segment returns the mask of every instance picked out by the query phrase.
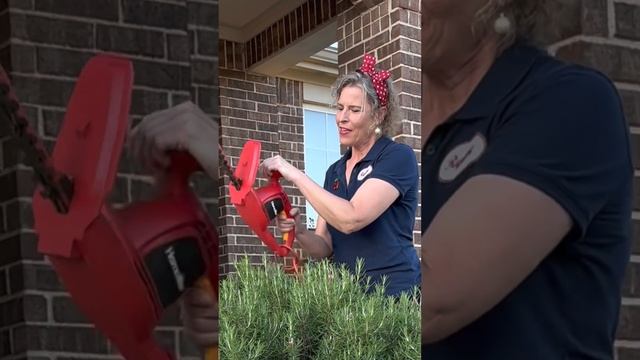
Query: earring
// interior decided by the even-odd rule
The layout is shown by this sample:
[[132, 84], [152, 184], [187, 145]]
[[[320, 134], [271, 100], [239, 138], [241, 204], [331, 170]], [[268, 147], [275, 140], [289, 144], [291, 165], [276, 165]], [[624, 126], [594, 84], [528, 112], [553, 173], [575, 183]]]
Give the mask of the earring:
[[507, 16], [506, 17], [504, 13], [501, 13], [499, 17], [495, 20], [494, 25], [494, 29], [497, 33], [502, 35], [506, 34], [510, 31], [511, 27], [511, 22]]
[[382, 132], [382, 131], [380, 127], [376, 127], [374, 131], [376, 135], [376, 136], [380, 136]]

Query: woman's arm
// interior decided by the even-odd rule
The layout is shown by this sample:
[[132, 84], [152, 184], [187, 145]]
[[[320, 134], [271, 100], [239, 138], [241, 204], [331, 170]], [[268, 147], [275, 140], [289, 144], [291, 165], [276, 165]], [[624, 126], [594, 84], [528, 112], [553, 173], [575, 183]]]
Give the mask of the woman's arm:
[[[315, 259], [319, 259], [329, 257], [332, 253], [332, 240], [326, 224], [326, 221], [320, 217], [317, 222], [317, 226], [315, 232], [308, 230], [305, 225], [299, 221], [299, 216], [296, 212], [295, 216], [296, 222], [296, 238], [297, 240], [309, 256]], [[283, 221], [280, 225], [280, 230], [284, 232], [288, 230], [287, 226], [291, 226]]]
[[567, 212], [555, 201], [540, 191], [524, 183], [501, 176], [491, 175], [481, 175], [467, 181], [441, 209], [424, 235], [422, 241], [422, 290], [422, 343], [432, 343], [447, 337], [475, 320], [497, 304], [531, 273], [534, 269], [561, 240], [570, 229], [572, 222]]
[[315, 183], [307, 176], [301, 173], [293, 181], [308, 202], [313, 205], [315, 209], [322, 218], [341, 232], [347, 234], [360, 230], [370, 224], [384, 212], [399, 196], [399, 191], [393, 186], [387, 182], [379, 179], [367, 179], [359, 188], [350, 201], [341, 198], [327, 191]]
[[278, 171], [283, 177], [292, 182], [326, 222], [341, 232], [347, 234], [360, 230], [370, 224], [389, 208], [398, 197], [417, 183], [418, 175], [416, 159], [412, 149], [405, 146], [395, 146], [379, 157], [371, 172], [350, 200], [346, 200], [329, 192], [317, 184], [309, 177], [279, 156], [272, 157], [263, 162], [262, 167], [267, 171]]

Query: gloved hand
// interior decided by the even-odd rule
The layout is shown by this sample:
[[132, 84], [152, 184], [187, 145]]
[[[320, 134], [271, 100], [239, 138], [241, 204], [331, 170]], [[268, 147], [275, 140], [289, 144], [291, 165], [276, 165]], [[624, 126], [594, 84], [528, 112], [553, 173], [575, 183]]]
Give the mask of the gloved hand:
[[128, 146], [132, 157], [151, 170], [164, 170], [170, 163], [170, 157], [166, 154], [168, 150], [188, 151], [199, 163], [204, 171], [213, 178], [218, 177], [218, 125], [210, 118], [194, 103], [188, 101], [179, 105], [147, 115], [130, 133]]
[[286, 218], [286, 215], [283, 213], [278, 216], [276, 220], [278, 228], [282, 234], [292, 230], [295, 226], [296, 235], [300, 234], [306, 230], [306, 225], [301, 221], [300, 216], [300, 210], [297, 208], [291, 208], [290, 215], [294, 218]]
[[186, 290], [181, 299], [181, 316], [186, 334], [194, 343], [202, 348], [205, 348], [218, 345], [219, 326], [218, 323], [218, 306], [211, 293], [204, 288], [194, 287]]

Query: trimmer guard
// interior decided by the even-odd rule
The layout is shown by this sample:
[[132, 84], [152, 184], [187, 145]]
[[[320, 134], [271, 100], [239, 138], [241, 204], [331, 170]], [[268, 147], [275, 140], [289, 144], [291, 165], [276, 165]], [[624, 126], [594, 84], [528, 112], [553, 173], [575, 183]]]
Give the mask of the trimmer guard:
[[36, 217], [36, 229], [39, 233], [39, 251], [47, 254], [68, 257], [75, 253], [74, 246], [75, 241], [80, 239], [89, 225], [98, 215], [106, 197], [112, 189], [128, 125], [128, 118], [133, 78], [132, 64], [128, 60], [110, 55], [99, 55], [89, 60], [81, 72], [69, 102], [63, 124], [52, 155], [54, 167], [59, 171], [71, 177], [74, 183], [74, 191], [73, 202], [68, 214], [59, 214], [51, 203], [40, 195], [42, 188], [36, 189], [33, 204]]

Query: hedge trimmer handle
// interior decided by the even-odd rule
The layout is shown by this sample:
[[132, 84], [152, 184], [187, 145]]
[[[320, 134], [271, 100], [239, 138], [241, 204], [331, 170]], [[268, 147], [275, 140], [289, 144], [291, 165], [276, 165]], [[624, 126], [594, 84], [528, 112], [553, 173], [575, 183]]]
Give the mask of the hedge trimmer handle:
[[[210, 292], [215, 302], [217, 302], [217, 295], [212, 286], [211, 282], [206, 277], [202, 277], [198, 282], [197, 285], [199, 288], [204, 289]], [[219, 353], [218, 346], [214, 346], [210, 347], [205, 350], [205, 355], [204, 360], [218, 360], [218, 351]]]
[[[281, 198], [283, 203], [283, 209], [278, 215], [284, 214], [288, 220], [294, 218], [291, 214], [292, 207], [288, 198], [281, 187], [279, 181], [282, 177], [281, 173], [277, 171], [272, 171], [270, 178], [270, 186], [274, 186], [279, 189], [283, 195]], [[292, 251], [293, 244], [295, 237], [295, 223], [294, 228], [291, 230], [282, 234], [283, 240], [283, 247], [282, 251], [278, 251], [280, 256], [287, 256], [288, 251]]]

